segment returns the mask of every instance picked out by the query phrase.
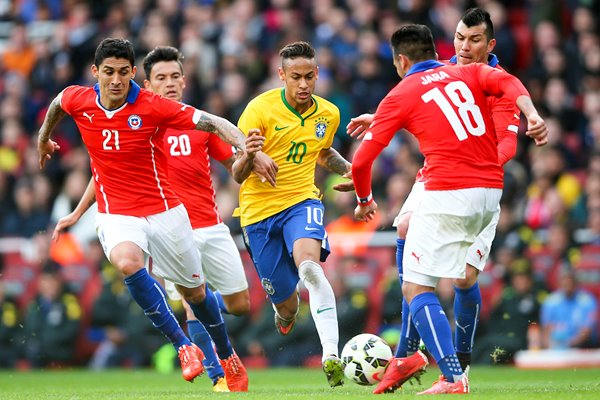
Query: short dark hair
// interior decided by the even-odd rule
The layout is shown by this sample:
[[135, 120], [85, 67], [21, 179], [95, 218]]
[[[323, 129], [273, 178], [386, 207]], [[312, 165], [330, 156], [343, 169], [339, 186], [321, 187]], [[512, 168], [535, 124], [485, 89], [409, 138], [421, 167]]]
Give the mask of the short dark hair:
[[400, 54], [404, 55], [414, 62], [418, 62], [436, 58], [436, 52], [432, 34], [430, 29], [426, 25], [413, 24], [409, 24], [401, 27], [393, 33], [390, 42], [395, 57]]
[[105, 59], [111, 57], [127, 59], [132, 67], [134, 66], [135, 53], [134, 52], [133, 46], [129, 40], [113, 38], [105, 38], [98, 46], [95, 51], [94, 64], [98, 68]]
[[293, 59], [299, 57], [310, 59], [315, 58], [315, 51], [311, 44], [307, 42], [302, 41], [298, 41], [287, 45], [280, 50], [279, 54], [282, 58], [282, 63], [287, 59]]
[[494, 28], [492, 20], [490, 14], [486, 11], [480, 8], [469, 8], [464, 14], [461, 20], [468, 28], [482, 24], [486, 24], [485, 32], [488, 42], [494, 38]]
[[183, 68], [182, 61], [184, 57], [182, 53], [176, 48], [171, 46], [158, 46], [151, 51], [147, 54], [143, 61], [143, 67], [146, 77], [146, 79], [150, 79], [151, 71], [154, 65], [159, 62], [165, 62], [176, 61], [179, 65], [183, 75]]

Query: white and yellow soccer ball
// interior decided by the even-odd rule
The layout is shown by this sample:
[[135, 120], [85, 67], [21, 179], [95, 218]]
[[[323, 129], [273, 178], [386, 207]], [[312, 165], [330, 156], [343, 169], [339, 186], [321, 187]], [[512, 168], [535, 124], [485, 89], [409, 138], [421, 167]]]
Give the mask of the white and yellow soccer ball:
[[378, 383], [382, 378], [389, 360], [393, 357], [392, 351], [389, 345], [381, 338], [375, 335], [367, 333], [363, 333], [354, 337], [347, 342], [342, 350], [341, 357], [344, 364], [344, 373], [347, 379], [351, 380], [360, 385], [373, 385]]

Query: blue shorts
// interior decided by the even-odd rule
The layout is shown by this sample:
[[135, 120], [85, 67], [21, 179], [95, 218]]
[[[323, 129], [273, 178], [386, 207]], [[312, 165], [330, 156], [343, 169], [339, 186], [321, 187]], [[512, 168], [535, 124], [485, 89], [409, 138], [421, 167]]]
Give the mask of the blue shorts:
[[321, 261], [325, 261], [330, 252], [327, 236], [323, 223], [324, 207], [320, 200], [308, 199], [259, 222], [243, 227], [243, 235], [245, 244], [252, 259], [264, 289], [274, 304], [278, 304], [286, 300], [295, 292], [299, 279], [298, 270], [292, 257], [293, 245], [296, 240], [302, 238], [311, 238], [321, 241]]

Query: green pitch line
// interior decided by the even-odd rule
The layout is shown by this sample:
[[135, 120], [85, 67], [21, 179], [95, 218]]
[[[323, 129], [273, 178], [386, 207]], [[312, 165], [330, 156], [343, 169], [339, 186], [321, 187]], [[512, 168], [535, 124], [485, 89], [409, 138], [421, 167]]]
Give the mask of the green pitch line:
[[[250, 392], [229, 394], [213, 393], [209, 379], [205, 375], [192, 384], [186, 382], [177, 374], [160, 374], [151, 370], [114, 370], [102, 372], [83, 370], [40, 371], [24, 372], [0, 370], [0, 399], [7, 400], [67, 399], [71, 400], [114, 399], [175, 400], [209, 398], [263, 400], [307, 399], [312, 400], [343, 400], [364, 399], [371, 394], [372, 387], [363, 387], [349, 382], [338, 388], [330, 388], [323, 373], [318, 369], [284, 369], [249, 370]], [[516, 400], [547, 399], [598, 399], [600, 391], [600, 369], [558, 370], [545, 371], [519, 370], [508, 367], [492, 367], [474, 366], [470, 373], [472, 394], [478, 399]], [[405, 384], [405, 388], [393, 394], [379, 395], [384, 399], [413, 398], [416, 392], [428, 388], [437, 377], [439, 370], [432, 366], [422, 378], [423, 385]]]

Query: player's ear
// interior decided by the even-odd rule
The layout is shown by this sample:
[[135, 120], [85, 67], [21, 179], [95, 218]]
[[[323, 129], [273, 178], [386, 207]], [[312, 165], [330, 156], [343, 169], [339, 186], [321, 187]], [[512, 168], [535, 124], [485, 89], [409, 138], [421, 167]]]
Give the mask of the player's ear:
[[131, 79], [134, 79], [135, 77], [135, 75], [137, 71], [137, 67], [135, 66], [133, 66], [132, 70], [132, 74]]
[[437, 52], [435, 54], [435, 60], [439, 60], [439, 56]]
[[150, 81], [146, 79], [144, 79], [143, 84], [144, 84], [144, 88], [148, 90], [150, 90]]
[[278, 67], [278, 74], [281, 81], [285, 81], [285, 72], [284, 72], [282, 67]]
[[91, 67], [91, 71], [94, 77], [97, 78], [98, 78], [98, 69], [96, 65], [92, 64]]
[[315, 68], [315, 80], [318, 80], [319, 76], [319, 68], [317, 65]]
[[490, 40], [487, 45], [487, 51], [488, 53], [492, 52], [496, 44], [496, 39], [494, 38]]

